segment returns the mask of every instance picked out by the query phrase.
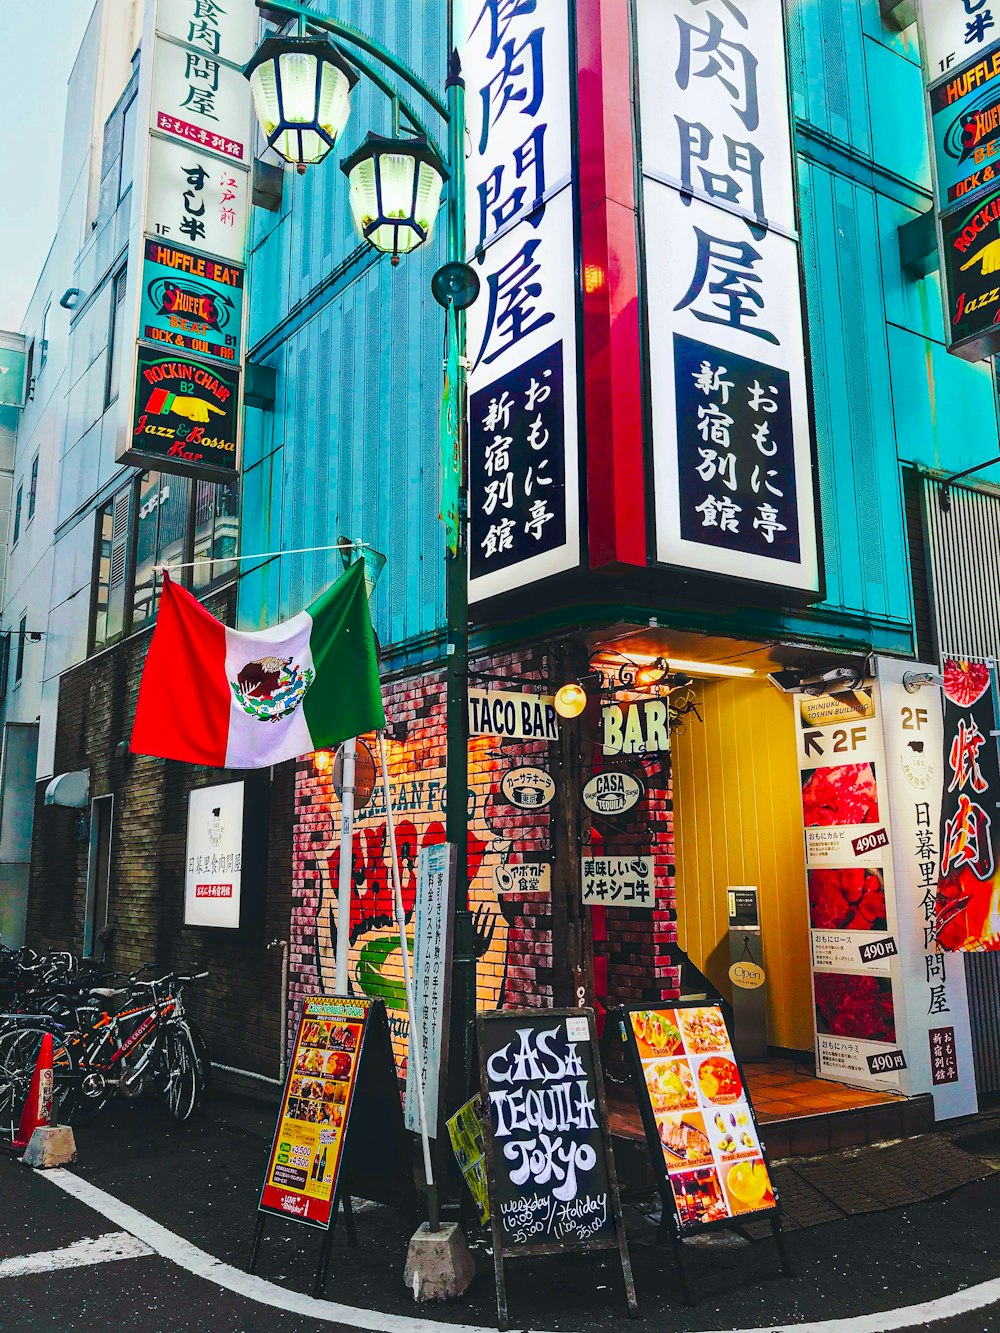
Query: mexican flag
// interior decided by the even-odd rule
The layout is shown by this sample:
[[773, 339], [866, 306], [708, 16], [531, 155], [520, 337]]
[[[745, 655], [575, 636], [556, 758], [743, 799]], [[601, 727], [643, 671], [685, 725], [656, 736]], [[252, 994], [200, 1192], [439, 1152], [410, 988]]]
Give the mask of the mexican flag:
[[385, 725], [374, 635], [368, 606], [364, 560], [358, 560], [310, 606], [288, 621], [261, 632], [241, 632], [225, 626], [165, 573], [159, 610], [142, 675], [130, 744], [132, 752], [214, 767], [261, 768], [323, 748]]

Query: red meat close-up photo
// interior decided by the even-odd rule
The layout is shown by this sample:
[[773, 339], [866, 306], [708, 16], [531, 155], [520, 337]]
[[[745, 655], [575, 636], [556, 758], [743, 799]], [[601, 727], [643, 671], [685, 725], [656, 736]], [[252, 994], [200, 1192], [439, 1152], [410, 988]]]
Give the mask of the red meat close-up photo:
[[814, 869], [809, 871], [808, 880], [810, 923], [813, 929], [883, 931], [887, 930], [887, 920], [883, 870], [876, 868], [856, 867], [847, 869]]
[[864, 975], [850, 975], [831, 973], [817, 973], [814, 978], [818, 1031], [836, 1036], [876, 1042], [895, 1043], [896, 1038], [891, 979]]
[[804, 771], [803, 775], [802, 796], [804, 820], [806, 828], [829, 826], [853, 826], [879, 822], [879, 811], [877, 787], [873, 764], [866, 762]]

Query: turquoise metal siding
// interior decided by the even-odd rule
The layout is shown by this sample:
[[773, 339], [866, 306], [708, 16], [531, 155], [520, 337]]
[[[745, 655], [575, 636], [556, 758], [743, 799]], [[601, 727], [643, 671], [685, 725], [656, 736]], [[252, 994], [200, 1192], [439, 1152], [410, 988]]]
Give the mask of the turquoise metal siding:
[[[377, 631], [386, 645], [422, 638], [443, 624], [443, 540], [438, 519], [438, 417], [441, 386], [443, 315], [430, 294], [430, 280], [444, 253], [444, 212], [434, 242], [393, 268], [367, 246], [359, 247], [347, 206], [348, 186], [338, 163], [368, 132], [391, 133], [388, 102], [362, 80], [354, 92], [351, 119], [340, 148], [302, 177], [286, 171], [281, 214], [254, 209], [249, 346], [252, 359], [277, 369], [277, 398], [273, 411], [248, 409], [243, 458], [242, 546], [245, 553], [329, 546], [342, 534], [360, 538], [385, 553], [389, 560], [372, 602]], [[254, 628], [297, 613], [338, 573], [341, 567], [337, 551], [314, 551], [243, 565], [239, 599], [239, 625]], [[400, 5], [336, 5], [336, 17], [373, 33], [436, 88], [444, 88], [444, 4]], [[428, 111], [427, 126], [440, 138], [441, 127]], [[318, 11], [334, 13], [333, 5], [316, 5]]]
[[[946, 355], [938, 276], [912, 280], [899, 266], [898, 226], [931, 208], [929, 166], [916, 29], [896, 33], [883, 25], [877, 0], [786, 0], [826, 571], [826, 601], [804, 613], [752, 613], [755, 629], [832, 641], [867, 640], [889, 651], [907, 651], [912, 639], [912, 610], [900, 467], [907, 462], [953, 472], [999, 453], [993, 367], [970, 366]], [[437, 425], [442, 351], [442, 318], [429, 293], [429, 278], [442, 258], [443, 236], [395, 269], [355, 242], [339, 160], [371, 129], [388, 132], [388, 107], [363, 81], [358, 87], [343, 149], [302, 178], [287, 173], [281, 213], [254, 210], [249, 343], [253, 358], [277, 368], [277, 396], [274, 412], [248, 411], [243, 466], [243, 552], [328, 545], [345, 532], [384, 550], [389, 563], [373, 602], [378, 632], [386, 644], [421, 641], [443, 624], [443, 562], [438, 507]], [[240, 623], [250, 628], [296, 613], [340, 569], [337, 553], [320, 551], [244, 566], [239, 603]], [[337, 16], [375, 33], [437, 87], [444, 85], [444, 3], [399, 4], [336, 5]]]
[[992, 366], [965, 364], [945, 353], [943, 313], [937, 274], [915, 281], [900, 269], [897, 227], [931, 207], [929, 158], [916, 27], [897, 33], [883, 25], [877, 0], [788, 0], [788, 34], [796, 137], [826, 573], [826, 600], [809, 615], [813, 635], [838, 637], [845, 622], [912, 634], [912, 602], [899, 465], [910, 462], [953, 472], [998, 454], [996, 398]]

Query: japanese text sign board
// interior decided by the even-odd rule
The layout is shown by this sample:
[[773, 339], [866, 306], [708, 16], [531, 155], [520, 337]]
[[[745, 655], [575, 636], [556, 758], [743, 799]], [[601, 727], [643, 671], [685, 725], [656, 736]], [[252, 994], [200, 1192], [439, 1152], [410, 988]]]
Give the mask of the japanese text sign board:
[[898, 986], [894, 984], [891, 956], [876, 952], [867, 962], [865, 949], [897, 936], [884, 748], [875, 692], [869, 688], [859, 699], [827, 697], [803, 701], [798, 710], [798, 743], [805, 839], [816, 1043], [817, 1075], [862, 1085], [898, 1088], [907, 1059], [899, 1044]]
[[189, 793], [186, 850], [184, 924], [237, 930], [240, 925], [244, 840], [245, 782], [239, 781], [194, 789]]
[[368, 1000], [306, 997], [292, 1054], [260, 1202], [260, 1210], [276, 1213], [316, 1227], [329, 1228], [337, 1200], [337, 1185], [359, 1066], [359, 1060], [371, 1004]]
[[1000, 36], [1000, 9], [995, 0], [921, 0], [919, 16], [923, 60], [928, 82], [933, 82], [964, 65], [974, 58], [981, 58]]
[[940, 875], [937, 888], [936, 935], [938, 946], [947, 951], [1000, 951], [1000, 819], [997, 812], [1000, 801], [1000, 760], [996, 741], [997, 723], [993, 664], [947, 659], [944, 665], [944, 706], [942, 804], [940, 820]]
[[241, 263], [245, 257], [250, 195], [250, 175], [214, 158], [209, 152], [157, 138], [150, 141], [149, 172], [145, 216], [147, 233], [195, 252]]
[[581, 891], [583, 904], [589, 906], [636, 908], [651, 910], [655, 908], [654, 858], [650, 856], [602, 856], [581, 858]]
[[972, 1114], [978, 1110], [966, 977], [962, 960], [941, 953], [935, 939], [935, 891], [944, 857], [948, 855], [947, 829], [942, 826], [942, 812], [953, 776], [952, 760], [971, 777], [975, 744], [966, 752], [948, 746], [941, 689], [928, 685], [911, 694], [903, 683], [908, 672], [934, 669], [898, 659], [878, 658], [878, 692], [883, 723], [894, 883], [897, 957], [892, 960], [899, 1000], [900, 1045], [905, 1048], [908, 1068], [901, 1083], [906, 1094], [932, 1093], [936, 1118], [942, 1120]]
[[656, 518], [656, 551], [659, 561], [692, 570], [812, 594], [820, 588], [810, 424], [782, 0], [637, 0], [639, 103]]
[[443, 1063], [451, 987], [452, 929], [455, 879], [451, 844], [441, 843], [419, 848], [417, 870], [417, 891], [413, 914], [414, 936], [412, 965], [414, 1008], [410, 1023], [405, 1102], [405, 1122], [409, 1131], [419, 1132], [421, 1127], [417, 1079], [418, 1070], [423, 1081], [423, 1095], [429, 1136], [436, 1139], [444, 1091]]
[[664, 1195], [664, 1206], [672, 1207], [678, 1234], [691, 1234], [709, 1226], [769, 1213], [777, 1215], [780, 1205], [762, 1145], [746, 1083], [719, 1004], [707, 1004], [650, 1010], [637, 1006], [620, 1010], [619, 1023], [631, 1057], [632, 1074], [650, 1150]]
[[[249, 85], [241, 71], [257, 33], [258, 17], [252, 0], [146, 0], [137, 103], [138, 126], [126, 299], [117, 317], [131, 320], [133, 393], [121, 392], [116, 460], [218, 481], [231, 480], [238, 472], [245, 312], [243, 296], [251, 187], [252, 112]], [[160, 356], [168, 347], [173, 364]]]
[[203, 147], [243, 166], [251, 165], [250, 124], [246, 112], [249, 85], [241, 72], [210, 56], [168, 40], [157, 40], [154, 57], [151, 127], [187, 146]]
[[[934, 911], [941, 851], [942, 715], [939, 692], [927, 688], [911, 694], [903, 683], [906, 673], [921, 670], [920, 664], [879, 657], [875, 683], [860, 691], [799, 701], [797, 733], [804, 819], [818, 1074], [849, 1083], [898, 1090], [907, 1095], [933, 1093], [938, 1118], [971, 1113], [976, 1107], [964, 972], [936, 952]], [[952, 1025], [960, 1080], [948, 1087], [932, 1082], [929, 1031]]]
[[156, 26], [158, 34], [184, 44], [192, 50], [240, 68], [248, 62], [255, 50], [257, 37], [257, 13], [255, 7], [228, 0], [223, 4], [221, 0], [158, 0]]
[[547, 0], [545, 5], [471, 1], [464, 6], [462, 64], [466, 86], [467, 190], [466, 243], [482, 283], [481, 295], [468, 311], [470, 598], [482, 600], [577, 566], [580, 560], [576, 250], [571, 166], [570, 7], [567, 0]]
[[631, 1306], [634, 1310], [634, 1295], [606, 1114], [601, 1068], [591, 1010], [503, 1011], [479, 1016], [478, 1024], [481, 1095], [486, 1112], [486, 1157], [493, 1244], [502, 1327], [507, 1319], [503, 1275], [503, 1259], [519, 1255], [619, 1249]]

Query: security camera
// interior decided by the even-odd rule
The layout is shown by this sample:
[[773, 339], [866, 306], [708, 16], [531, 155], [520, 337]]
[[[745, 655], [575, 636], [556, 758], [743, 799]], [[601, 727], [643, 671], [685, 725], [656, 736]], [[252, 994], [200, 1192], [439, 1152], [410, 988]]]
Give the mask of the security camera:
[[922, 687], [930, 685], [943, 688], [944, 682], [943, 677], [940, 673], [911, 671], [904, 674], [902, 683], [909, 694], [917, 693]]

